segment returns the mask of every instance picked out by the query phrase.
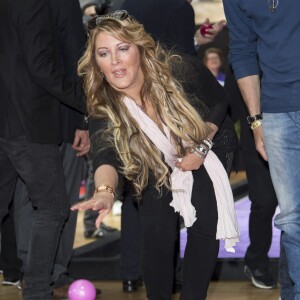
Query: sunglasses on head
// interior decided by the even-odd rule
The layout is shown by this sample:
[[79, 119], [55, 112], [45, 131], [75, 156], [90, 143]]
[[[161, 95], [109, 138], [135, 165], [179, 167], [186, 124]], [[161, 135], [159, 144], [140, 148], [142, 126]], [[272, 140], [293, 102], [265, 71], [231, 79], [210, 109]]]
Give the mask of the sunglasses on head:
[[106, 19], [111, 18], [122, 21], [128, 18], [129, 16], [128, 12], [125, 10], [119, 10], [103, 15], [94, 17], [88, 21], [88, 28], [91, 29], [95, 29], [102, 21]]

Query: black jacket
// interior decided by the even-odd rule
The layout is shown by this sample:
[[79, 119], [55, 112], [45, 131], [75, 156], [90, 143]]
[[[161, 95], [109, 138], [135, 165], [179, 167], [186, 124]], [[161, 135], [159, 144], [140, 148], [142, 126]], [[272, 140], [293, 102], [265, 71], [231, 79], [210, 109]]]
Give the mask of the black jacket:
[[[78, 62], [85, 49], [86, 41], [86, 36], [82, 21], [82, 15], [78, 1], [70, 0], [49, 0], [54, 18], [57, 40], [60, 51], [61, 62], [65, 75], [70, 76], [78, 80], [77, 69]], [[84, 121], [84, 115], [71, 107], [61, 103], [62, 123], [62, 138], [63, 142], [73, 143], [75, 130], [78, 129], [88, 129], [87, 125]]]
[[126, 10], [140, 22], [144, 25], [146, 31], [152, 35], [154, 39], [159, 41], [168, 48], [172, 48], [176, 51], [180, 51], [189, 54], [194, 55], [195, 53], [194, 41], [195, 23], [195, 17], [193, 8], [187, 0], [125, 0], [121, 8]]
[[[81, 82], [76, 79], [68, 79], [63, 76], [63, 67], [60, 60], [60, 54], [55, 33], [55, 26], [51, 14], [48, 0], [0, 0], [0, 7], [0, 94], [0, 136], [4, 137], [8, 122], [13, 127], [16, 122], [20, 124], [28, 140], [32, 142], [57, 144], [62, 141], [61, 120], [61, 102], [85, 113], [86, 107]], [[12, 133], [15, 128], [10, 128]]]

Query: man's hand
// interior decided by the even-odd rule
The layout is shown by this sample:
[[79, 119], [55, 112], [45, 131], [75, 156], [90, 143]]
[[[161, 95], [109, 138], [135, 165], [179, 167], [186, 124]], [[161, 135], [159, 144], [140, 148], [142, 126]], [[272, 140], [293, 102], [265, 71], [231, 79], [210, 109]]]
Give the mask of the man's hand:
[[264, 144], [264, 138], [263, 133], [262, 126], [256, 127], [253, 131], [255, 141], [256, 149], [260, 154], [263, 158], [263, 159], [267, 161], [268, 160], [266, 150]]
[[79, 157], [84, 155], [88, 153], [90, 149], [90, 143], [89, 134], [87, 130], [82, 130], [76, 129], [74, 139], [72, 147], [77, 152], [76, 156]]

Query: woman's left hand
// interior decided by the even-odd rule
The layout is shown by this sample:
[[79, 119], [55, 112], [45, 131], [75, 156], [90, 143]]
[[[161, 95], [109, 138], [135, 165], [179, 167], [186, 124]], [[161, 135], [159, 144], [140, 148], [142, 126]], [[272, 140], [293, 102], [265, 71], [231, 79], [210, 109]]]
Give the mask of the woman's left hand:
[[204, 158], [199, 157], [195, 154], [191, 153], [187, 153], [182, 159], [179, 163], [179, 161], [176, 162], [175, 166], [181, 170], [182, 171], [189, 171], [196, 170], [200, 168], [204, 161]]

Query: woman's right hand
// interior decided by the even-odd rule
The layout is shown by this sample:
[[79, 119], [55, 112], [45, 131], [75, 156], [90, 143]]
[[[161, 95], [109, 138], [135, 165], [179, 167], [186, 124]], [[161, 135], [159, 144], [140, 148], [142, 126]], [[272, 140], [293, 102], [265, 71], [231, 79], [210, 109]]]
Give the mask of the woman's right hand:
[[198, 170], [204, 162], [204, 158], [202, 158], [193, 153], [189, 153], [189, 151], [181, 160], [176, 162], [175, 166], [181, 170], [182, 172], [187, 171]]
[[114, 199], [113, 194], [110, 193], [105, 191], [100, 191], [102, 192], [97, 192], [94, 196], [94, 197], [88, 200], [76, 203], [71, 208], [72, 211], [78, 210], [83, 211], [90, 209], [97, 211], [98, 211], [99, 215], [95, 223], [98, 229], [100, 225], [104, 218], [110, 211], [111, 210], [114, 203]]

